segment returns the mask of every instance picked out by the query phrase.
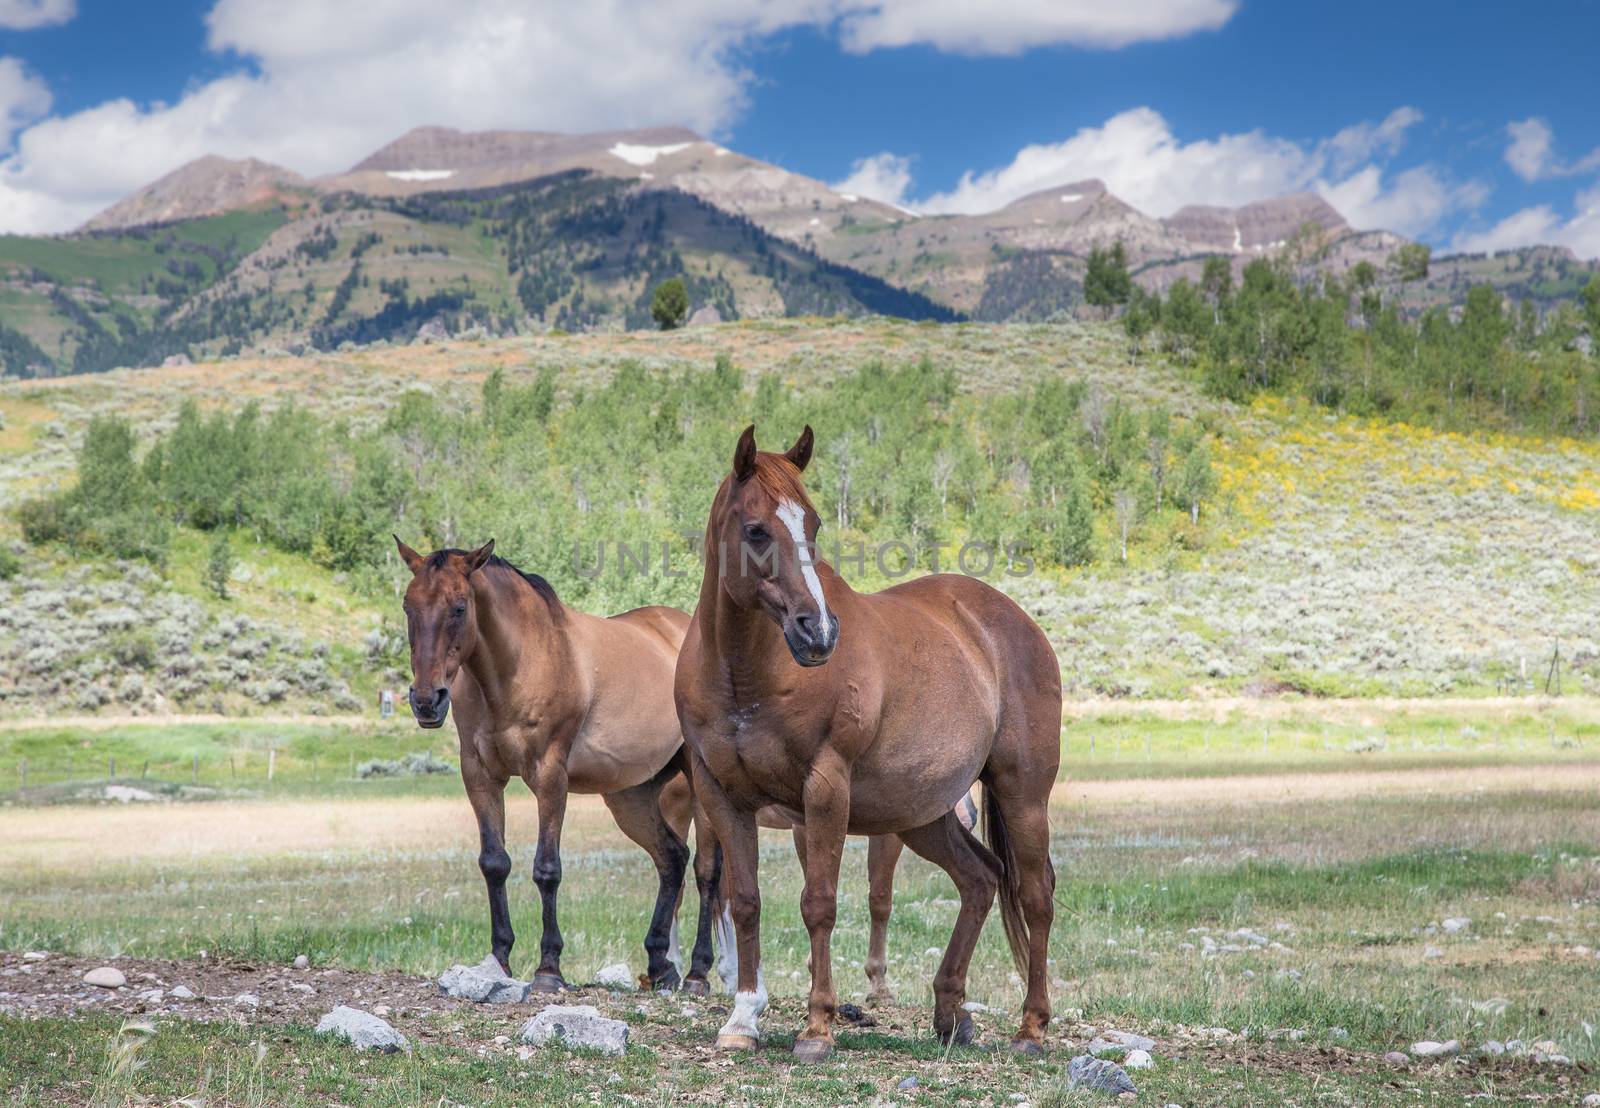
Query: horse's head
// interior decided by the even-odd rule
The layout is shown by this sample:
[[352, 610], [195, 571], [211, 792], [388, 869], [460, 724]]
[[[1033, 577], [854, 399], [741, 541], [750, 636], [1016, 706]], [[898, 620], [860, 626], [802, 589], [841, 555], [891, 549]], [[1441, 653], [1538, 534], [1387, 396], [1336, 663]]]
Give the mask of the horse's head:
[[709, 537], [720, 558], [720, 583], [732, 603], [744, 608], [759, 608], [780, 626], [793, 659], [802, 666], [819, 666], [829, 659], [838, 641], [838, 618], [829, 610], [818, 571], [815, 543], [820, 520], [800, 480], [812, 453], [813, 433], [808, 425], [788, 452], [780, 454], [757, 452], [753, 425], [741, 435], [734, 454], [733, 469], [714, 504]]
[[474, 591], [469, 578], [489, 560], [494, 544], [492, 540], [476, 551], [441, 550], [424, 557], [394, 537], [401, 557], [414, 576], [404, 595], [403, 605], [406, 617], [413, 679], [408, 699], [418, 725], [430, 729], [442, 726], [450, 709], [450, 686], [461, 664], [470, 656], [477, 643]]

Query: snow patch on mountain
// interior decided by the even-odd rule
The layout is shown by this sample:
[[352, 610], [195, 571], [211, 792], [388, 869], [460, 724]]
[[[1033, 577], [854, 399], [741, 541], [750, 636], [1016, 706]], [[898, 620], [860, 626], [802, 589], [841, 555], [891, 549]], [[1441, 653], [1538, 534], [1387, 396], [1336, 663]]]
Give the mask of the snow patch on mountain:
[[610, 154], [636, 166], [646, 166], [654, 164], [660, 157], [669, 156], [688, 148], [692, 144], [687, 142], [658, 146], [651, 146], [618, 142], [609, 149]]

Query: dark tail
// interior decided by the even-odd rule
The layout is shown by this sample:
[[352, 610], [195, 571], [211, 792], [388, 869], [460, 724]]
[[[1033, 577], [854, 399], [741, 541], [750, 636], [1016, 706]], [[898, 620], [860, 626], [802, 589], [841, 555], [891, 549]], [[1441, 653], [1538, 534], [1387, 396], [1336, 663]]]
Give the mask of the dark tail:
[[1018, 869], [1003, 816], [992, 788], [986, 782], [983, 789], [983, 805], [982, 833], [985, 843], [999, 862], [999, 901], [1002, 923], [1017, 972], [1026, 982], [1029, 971], [1029, 931], [1022, 911]]

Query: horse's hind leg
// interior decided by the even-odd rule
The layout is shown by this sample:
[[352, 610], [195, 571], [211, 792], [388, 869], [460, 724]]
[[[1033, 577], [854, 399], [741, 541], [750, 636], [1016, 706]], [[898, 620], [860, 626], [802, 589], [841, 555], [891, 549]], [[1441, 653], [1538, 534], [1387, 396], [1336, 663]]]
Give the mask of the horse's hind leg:
[[869, 888], [870, 931], [868, 952], [864, 968], [870, 986], [867, 1000], [869, 1004], [891, 1004], [895, 996], [886, 981], [887, 959], [887, 930], [893, 903], [893, 884], [896, 867], [905, 844], [895, 835], [879, 835], [869, 837], [867, 861]]
[[[1007, 922], [1008, 939], [1013, 941], [1014, 956], [1019, 947], [1025, 951], [1026, 964], [1017, 966], [1026, 982], [1022, 1024], [1012, 1041], [1012, 1048], [1022, 1054], [1039, 1054], [1043, 1048], [1043, 1036], [1051, 1017], [1047, 969], [1048, 939], [1053, 922], [1055, 876], [1049, 852], [1050, 832], [1048, 817], [1049, 784], [1055, 774], [1046, 774], [1042, 787], [1038, 773], [1000, 773], [985, 781], [985, 806], [991, 845], [1002, 855], [1007, 870], [1000, 894], [1012, 919]], [[1012, 936], [1019, 915], [1025, 934]]]
[[967, 1044], [974, 1036], [971, 1018], [963, 1009], [970, 960], [999, 884], [998, 865], [991, 854], [964, 828], [953, 810], [936, 820], [899, 836], [915, 853], [946, 870], [958, 889], [961, 905], [949, 944], [934, 978], [935, 1006], [933, 1026], [940, 1041]]
[[649, 854], [658, 871], [658, 894], [644, 943], [647, 955], [647, 973], [652, 990], [675, 990], [681, 982], [681, 968], [669, 956], [675, 954], [676, 911], [689, 862], [689, 847], [668, 822], [662, 810], [660, 794], [667, 781], [679, 772], [675, 764], [669, 763], [652, 780], [631, 788], [603, 795], [603, 799], [622, 831]]

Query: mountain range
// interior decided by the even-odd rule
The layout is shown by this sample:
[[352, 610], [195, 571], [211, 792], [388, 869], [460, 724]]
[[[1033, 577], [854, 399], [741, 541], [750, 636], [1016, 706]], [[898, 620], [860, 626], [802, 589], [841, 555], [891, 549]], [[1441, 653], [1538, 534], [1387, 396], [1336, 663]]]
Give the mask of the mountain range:
[[[1321, 197], [1305, 192], [1236, 207], [1188, 206], [1162, 219], [1137, 211], [1094, 178], [1024, 196], [996, 211], [972, 215], [922, 215], [747, 157], [680, 127], [580, 134], [416, 128], [341, 173], [311, 178], [256, 159], [199, 158], [109, 207], [72, 235], [49, 238], [0, 236], [0, 364], [10, 373], [45, 374], [251, 349], [410, 339], [426, 324], [497, 331], [650, 326], [649, 291], [665, 276], [683, 275], [695, 305], [720, 318], [807, 313], [874, 313], [933, 319], [1037, 320], [1075, 309], [1087, 256], [1093, 248], [1122, 242], [1136, 280], [1154, 290], [1199, 273], [1207, 256], [1227, 256], [1239, 269], [1250, 259], [1293, 248], [1303, 263], [1339, 272], [1366, 260], [1380, 268], [1406, 239], [1387, 231], [1355, 229]], [[1495, 258], [1464, 256], [1436, 260], [1428, 281], [1404, 290], [1411, 306], [1457, 300], [1469, 281], [1490, 280], [1512, 295], [1547, 301], [1570, 295], [1592, 270], [1562, 250], [1537, 248]]]

